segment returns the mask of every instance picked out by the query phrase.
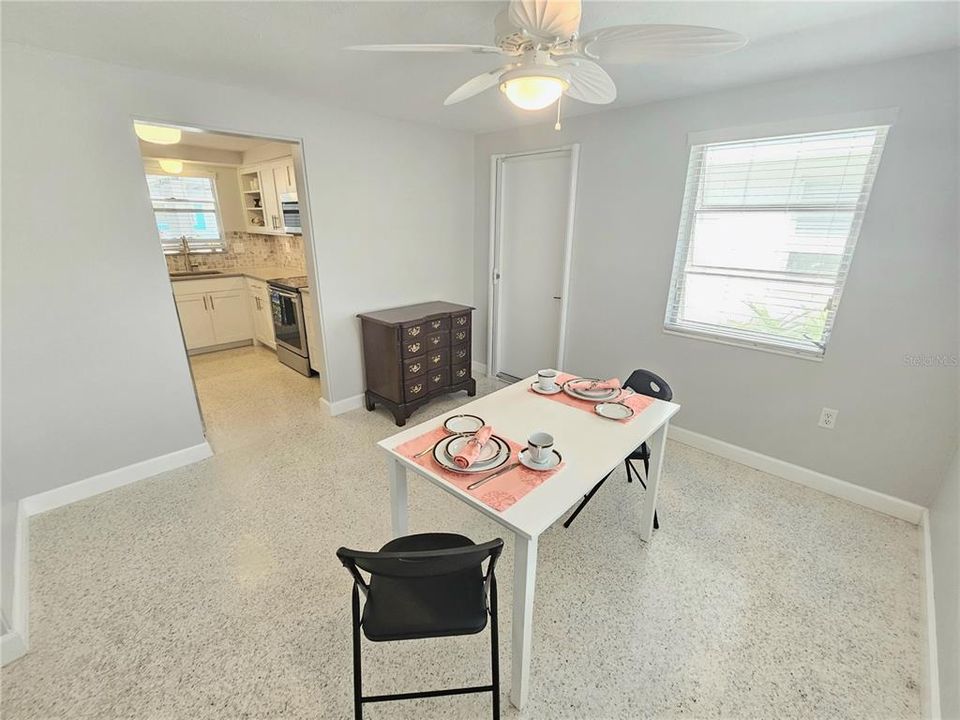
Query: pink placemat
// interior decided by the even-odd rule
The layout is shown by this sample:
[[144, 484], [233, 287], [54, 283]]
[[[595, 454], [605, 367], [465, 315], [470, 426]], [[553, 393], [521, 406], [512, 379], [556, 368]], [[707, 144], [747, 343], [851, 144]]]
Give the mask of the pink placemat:
[[[596, 402], [576, 399], [572, 397], [563, 391], [550, 395], [539, 393], [528, 387], [528, 391], [540, 397], [583, 410], [595, 415], [595, 409]], [[655, 401], [652, 397], [639, 394], [634, 394], [629, 397], [618, 401], [633, 409], [635, 413], [630, 417], [615, 422], [628, 423], [634, 420]], [[570, 374], [558, 373], [556, 382], [560, 385], [576, 377]]]
[[[493, 479], [488, 483], [473, 490], [468, 490], [467, 486], [485, 477], [484, 473], [472, 475], [463, 475], [447, 470], [434, 459], [432, 452], [419, 457], [413, 457], [420, 452], [432, 447], [442, 438], [449, 435], [442, 426], [394, 447], [396, 452], [438, 475], [451, 484], [482, 502], [495, 510], [502, 512], [516, 503], [532, 490], [545, 482], [565, 466], [562, 461], [556, 468], [546, 471], [531, 470], [521, 465]], [[511, 455], [506, 464], [517, 462], [518, 454], [523, 447], [511, 439], [499, 434], [494, 426], [494, 434], [506, 441], [510, 447]], [[493, 468], [490, 473], [497, 472]]]

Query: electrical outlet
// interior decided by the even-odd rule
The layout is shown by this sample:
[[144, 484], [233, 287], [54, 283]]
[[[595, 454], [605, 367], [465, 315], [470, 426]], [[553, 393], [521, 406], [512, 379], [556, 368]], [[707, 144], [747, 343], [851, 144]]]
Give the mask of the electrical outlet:
[[837, 421], [838, 410], [830, 408], [824, 407], [823, 406], [818, 424], [818, 426], [830, 430], [834, 429]]

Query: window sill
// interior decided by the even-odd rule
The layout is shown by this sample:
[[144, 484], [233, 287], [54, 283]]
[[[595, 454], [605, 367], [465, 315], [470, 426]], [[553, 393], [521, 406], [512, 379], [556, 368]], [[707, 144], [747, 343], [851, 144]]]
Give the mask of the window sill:
[[808, 352], [784, 347], [778, 347], [752, 341], [729, 338], [698, 331], [664, 326], [663, 333], [676, 336], [699, 340], [751, 350], [755, 350], [772, 354], [787, 356], [813, 362], [822, 362], [824, 355], [815, 351]]

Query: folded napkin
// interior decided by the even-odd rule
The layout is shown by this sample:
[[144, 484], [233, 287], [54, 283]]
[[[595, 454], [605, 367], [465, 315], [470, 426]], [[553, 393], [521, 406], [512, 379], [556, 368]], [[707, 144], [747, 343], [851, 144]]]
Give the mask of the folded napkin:
[[592, 390], [618, 390], [622, 388], [618, 378], [612, 378], [604, 381], [599, 381], [594, 384], [590, 384], [585, 387], [581, 384], [577, 384], [583, 389]]
[[456, 464], [461, 468], [466, 469], [475, 462], [483, 447], [490, 438], [492, 434], [492, 427], [488, 425], [484, 425], [468, 441], [463, 448], [453, 459]]

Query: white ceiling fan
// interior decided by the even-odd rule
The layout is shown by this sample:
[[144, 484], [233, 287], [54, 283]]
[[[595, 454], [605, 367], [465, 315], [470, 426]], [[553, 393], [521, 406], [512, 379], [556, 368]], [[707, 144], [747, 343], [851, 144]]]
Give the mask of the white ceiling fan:
[[689, 58], [723, 53], [739, 49], [746, 44], [747, 38], [737, 33], [714, 28], [683, 25], [618, 25], [580, 34], [581, 0], [510, 0], [509, 7], [497, 15], [495, 22], [495, 45], [439, 44], [388, 44], [352, 46], [352, 50], [399, 52], [476, 53], [500, 55], [510, 58], [507, 64], [468, 80], [445, 99], [445, 106], [461, 102], [497, 85], [513, 104], [524, 110], [539, 110], [557, 101], [563, 94], [586, 103], [605, 104], [615, 101], [617, 92], [613, 80], [597, 62], [626, 64]]

